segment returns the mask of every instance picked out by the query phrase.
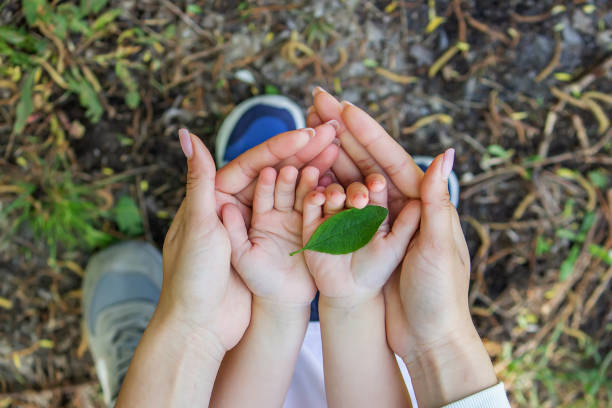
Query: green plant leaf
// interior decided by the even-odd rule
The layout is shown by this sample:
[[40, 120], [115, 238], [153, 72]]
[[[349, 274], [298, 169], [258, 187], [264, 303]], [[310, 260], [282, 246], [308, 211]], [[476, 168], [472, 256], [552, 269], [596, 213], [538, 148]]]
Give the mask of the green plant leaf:
[[34, 24], [38, 19], [40, 17], [46, 18], [50, 11], [50, 7], [46, 0], [24, 0], [22, 4], [23, 8], [23, 12], [27, 22], [30, 26]]
[[32, 91], [34, 84], [34, 72], [29, 72], [23, 82], [21, 89], [21, 95], [16, 110], [16, 119], [13, 130], [14, 133], [20, 133], [24, 129], [28, 117], [33, 111]]
[[610, 254], [606, 249], [599, 245], [594, 244], [590, 244], [588, 248], [589, 252], [593, 255], [599, 258], [603, 261], [607, 263], [608, 265], [612, 265], [612, 258]]
[[495, 144], [491, 145], [487, 147], [487, 152], [491, 155], [497, 157], [504, 158], [508, 158], [512, 156], [512, 152], [503, 148], [502, 146]]
[[567, 258], [563, 262], [560, 267], [560, 271], [559, 278], [562, 282], [568, 279], [571, 274], [572, 274], [575, 263], [580, 253], [580, 246], [575, 245], [571, 248]]
[[83, 15], [87, 15], [92, 12], [97, 13], [108, 3], [108, 0], [81, 0], [80, 5], [81, 12]]
[[109, 24], [115, 20], [118, 16], [122, 14], [123, 11], [120, 9], [112, 9], [107, 11], [101, 15], [96, 19], [92, 25], [93, 31], [99, 31], [106, 27]]
[[362, 209], [358, 209], [354, 208], [346, 210], [332, 216], [321, 224], [315, 231], [306, 245], [301, 249], [290, 254], [293, 255], [308, 250], [333, 254], [347, 254], [356, 251], [366, 245], [373, 237], [382, 223], [388, 215], [388, 209], [379, 206], [369, 205]]
[[122, 196], [118, 201], [113, 210], [114, 218], [120, 231], [125, 234], [131, 236], [141, 235], [143, 231], [143, 225], [139, 209], [133, 199], [128, 196]]
[[66, 78], [71, 90], [79, 96], [79, 100], [81, 105], [86, 108], [86, 115], [93, 123], [97, 123], [100, 119], [104, 112], [104, 110], [100, 102], [97, 94], [91, 84], [83, 77], [79, 71], [76, 68], [71, 71], [73, 76], [67, 75]]
[[599, 170], [594, 170], [588, 173], [588, 176], [592, 184], [602, 189], [606, 188], [608, 182], [608, 178], [604, 172], [603, 169], [597, 169]]

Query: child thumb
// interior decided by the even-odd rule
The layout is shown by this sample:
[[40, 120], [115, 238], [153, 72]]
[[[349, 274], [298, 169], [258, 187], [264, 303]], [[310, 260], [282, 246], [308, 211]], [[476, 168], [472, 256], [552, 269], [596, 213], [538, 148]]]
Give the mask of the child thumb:
[[188, 206], [188, 211], [193, 213], [203, 211], [206, 215], [210, 212], [215, 212], [215, 181], [216, 169], [214, 161], [210, 153], [199, 138], [186, 129], [182, 128], [178, 131], [181, 147], [187, 159], [188, 167], [186, 190], [186, 195]]
[[450, 201], [448, 186], [448, 180], [453, 167], [455, 150], [451, 148], [444, 153], [437, 156], [428, 168], [421, 183], [421, 221], [420, 232], [425, 240], [436, 243], [436, 246], [446, 245], [446, 243], [451, 243], [453, 238], [452, 219], [452, 205]]

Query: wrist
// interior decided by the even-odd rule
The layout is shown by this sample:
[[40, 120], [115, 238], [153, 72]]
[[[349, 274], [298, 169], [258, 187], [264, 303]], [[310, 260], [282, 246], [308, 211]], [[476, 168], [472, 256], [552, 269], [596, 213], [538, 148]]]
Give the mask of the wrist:
[[252, 300], [252, 316], [251, 320], [258, 319], [280, 323], [285, 326], [299, 325], [300, 326], [308, 322], [310, 315], [310, 304], [297, 303], [279, 302], [265, 298], [253, 295]]
[[441, 406], [461, 399], [493, 386], [498, 383], [490, 358], [473, 325], [465, 330], [455, 332], [443, 339], [427, 344], [422, 344], [418, 350], [413, 350], [406, 355], [402, 357], [411, 375], [420, 406]]
[[207, 327], [198, 325], [181, 310], [177, 308], [169, 306], [160, 300], [160, 301], [146, 331], [153, 331], [159, 335], [161, 333], [172, 333], [172, 337], [176, 339], [173, 343], [177, 352], [182, 352], [184, 347], [193, 347], [198, 350], [199, 357], [217, 362], [220, 364], [227, 350], [223, 346], [218, 336]]
[[324, 312], [334, 313], [337, 312], [344, 313], [352, 311], [357, 312], [362, 309], [367, 307], [370, 304], [378, 302], [384, 302], [382, 290], [377, 290], [369, 292], [365, 292], [342, 297], [333, 297], [327, 296], [321, 293], [319, 297], [319, 313]]

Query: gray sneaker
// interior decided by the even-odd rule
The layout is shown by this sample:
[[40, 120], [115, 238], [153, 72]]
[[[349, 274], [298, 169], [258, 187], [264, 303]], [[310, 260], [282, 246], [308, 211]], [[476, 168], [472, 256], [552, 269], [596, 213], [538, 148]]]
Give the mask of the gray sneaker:
[[87, 266], [83, 284], [83, 323], [88, 343], [94, 359], [97, 373], [103, 391], [105, 402], [110, 406], [114, 404], [134, 352], [142, 335], [152, 316], [160, 296], [162, 281], [162, 257], [158, 250], [148, 243], [132, 241], [114, 245], [93, 256]]

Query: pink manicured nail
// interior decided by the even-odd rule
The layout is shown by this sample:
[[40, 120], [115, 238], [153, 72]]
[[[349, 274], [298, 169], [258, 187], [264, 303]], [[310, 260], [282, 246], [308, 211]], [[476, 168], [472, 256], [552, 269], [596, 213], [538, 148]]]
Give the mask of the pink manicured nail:
[[337, 132], [339, 129], [339, 124], [337, 120], [332, 119], [324, 123], [331, 125]]
[[455, 149], [451, 148], [449, 148], [444, 154], [443, 158], [442, 169], [442, 177], [444, 180], [448, 180], [448, 179], [453, 167], [455, 154]]
[[316, 133], [314, 129], [312, 128], [305, 128], [301, 130], [305, 131], [308, 135], [311, 140], [315, 135]]
[[181, 147], [187, 159], [191, 159], [193, 155], [193, 147], [189, 131], [185, 128], [181, 128], [178, 132]]
[[322, 87], [318, 86], [316, 86], [312, 91], [312, 96], [314, 97], [318, 94], [322, 92], [326, 92]]
[[346, 109], [346, 107], [351, 106], [355, 106], [354, 104], [348, 101], [344, 100], [341, 103], [342, 110]]

